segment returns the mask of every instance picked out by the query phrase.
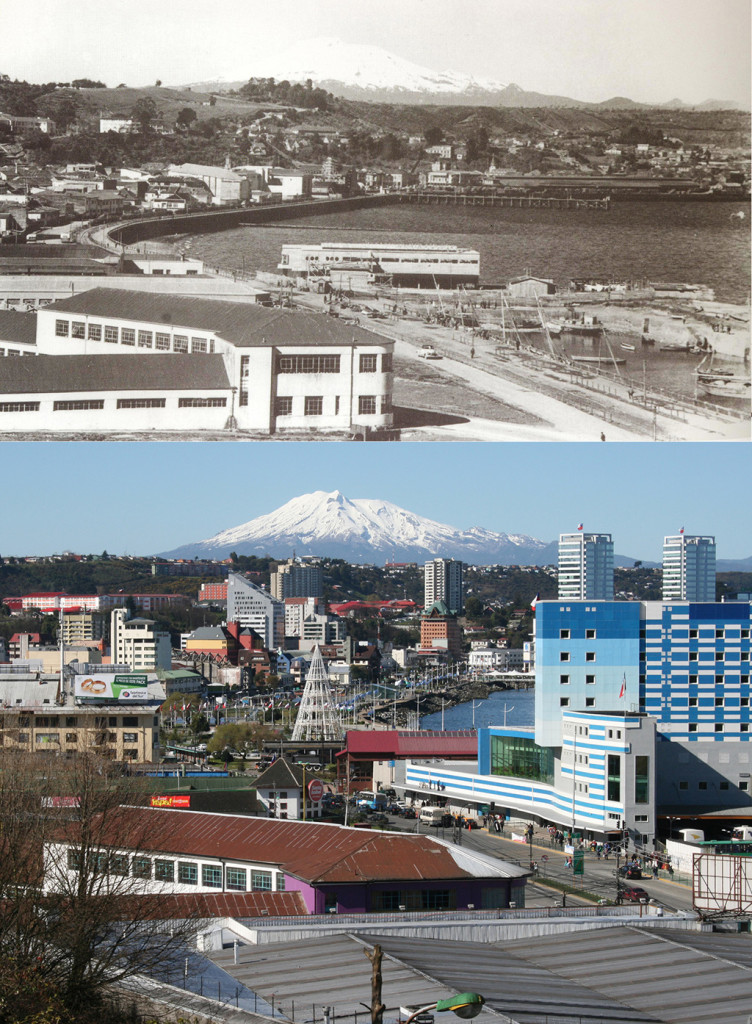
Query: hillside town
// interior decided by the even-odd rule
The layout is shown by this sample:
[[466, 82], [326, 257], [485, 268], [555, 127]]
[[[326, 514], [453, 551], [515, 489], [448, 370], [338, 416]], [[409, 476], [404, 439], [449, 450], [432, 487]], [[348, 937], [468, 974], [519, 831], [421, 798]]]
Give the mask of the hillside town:
[[[162, 590], [73, 593], [63, 589], [2, 595], [0, 682], [3, 783], [12, 780], [21, 801], [39, 799], [38, 763], [50, 766], [41, 785], [48, 823], [23, 837], [45, 851], [38, 870], [27, 860], [4, 859], [3, 886], [38, 889], [43, 906], [69, 897], [78, 954], [114, 967], [105, 974], [128, 999], [147, 984], [150, 1006], [205, 1015], [242, 1007], [245, 1014], [297, 1019], [293, 1001], [318, 999], [307, 977], [291, 988], [268, 972], [248, 969], [263, 940], [281, 954], [300, 928], [320, 947], [368, 931], [375, 959], [407, 942], [466, 942], [510, 939], [523, 913], [532, 956], [550, 934], [569, 943], [587, 921], [648, 948], [656, 923], [681, 944], [698, 931], [748, 918], [751, 907], [728, 886], [728, 864], [743, 865], [752, 842], [752, 798], [742, 756], [726, 753], [749, 737], [750, 593], [717, 602], [715, 538], [684, 533], [664, 538], [662, 568], [614, 570], [613, 538], [580, 530], [560, 535], [555, 567], [471, 567], [451, 558], [377, 568], [311, 558], [275, 562], [235, 555], [224, 561], [112, 559], [110, 555], [3, 558], [2, 577], [142, 573]], [[492, 570], [548, 586], [526, 603], [480, 600], [481, 580]], [[520, 701], [529, 692], [535, 722], [503, 724], [476, 725], [476, 712], [495, 691]], [[380, 592], [422, 585], [422, 599], [335, 600], [380, 577]], [[101, 927], [114, 916], [124, 920], [122, 938], [92, 942], [80, 930]], [[445, 728], [443, 719], [469, 705], [473, 715], [465, 728]], [[332, 996], [338, 1017], [355, 1013], [347, 988]], [[4, 847], [18, 839], [0, 797]], [[71, 896], [84, 881], [101, 895], [89, 905]], [[23, 910], [19, 896], [2, 904], [0, 920]], [[368, 981], [353, 971], [347, 983], [359, 994]], [[660, 697], [668, 678], [678, 696], [668, 705]], [[184, 628], [187, 612], [215, 623]], [[509, 1006], [510, 993], [476, 997]], [[573, 1009], [584, 999], [576, 987], [566, 997]], [[429, 996], [398, 997], [396, 1008]], [[169, 944], [160, 922], [171, 921]], [[432, 923], [427, 939], [419, 919]]]
[[[81, 218], [98, 222], [147, 213], [174, 215], [213, 206], [231, 207], [308, 198], [348, 197], [411, 187], [461, 186], [477, 193], [520, 195], [533, 188], [538, 195], [563, 184], [570, 195], [582, 192], [685, 193], [739, 201], [749, 197], [749, 132], [744, 113], [664, 112], [608, 110], [596, 116], [572, 110], [537, 110], [535, 116], [505, 117], [503, 111], [471, 110], [461, 119], [449, 124], [440, 114], [385, 108], [375, 112], [312, 88], [302, 88], [286, 103], [283, 86], [255, 79], [233, 93], [209, 94], [155, 87], [151, 90], [107, 89], [103, 84], [55, 83], [38, 87], [3, 77], [0, 87], [0, 147], [0, 239], [19, 241]], [[15, 112], [14, 107], [46, 111], [35, 116]], [[424, 127], [415, 129], [416, 115]]]

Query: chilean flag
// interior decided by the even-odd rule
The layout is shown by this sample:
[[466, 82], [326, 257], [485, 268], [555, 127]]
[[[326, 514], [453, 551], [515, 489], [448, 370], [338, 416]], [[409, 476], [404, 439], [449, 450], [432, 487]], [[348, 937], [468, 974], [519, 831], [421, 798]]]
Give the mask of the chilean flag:
[[530, 606], [534, 611], [536, 608], [536, 606], [539, 599], [539, 594], [536, 594], [536, 595], [532, 601]]
[[582, 531], [583, 529], [583, 523], [579, 523], [581, 524], [578, 524], [577, 529], [578, 531]]
[[626, 675], [624, 675], [622, 683], [619, 694], [620, 699], [624, 698], [626, 693]]
[[681, 527], [679, 531], [679, 534], [682, 535], [684, 534], [684, 527]]

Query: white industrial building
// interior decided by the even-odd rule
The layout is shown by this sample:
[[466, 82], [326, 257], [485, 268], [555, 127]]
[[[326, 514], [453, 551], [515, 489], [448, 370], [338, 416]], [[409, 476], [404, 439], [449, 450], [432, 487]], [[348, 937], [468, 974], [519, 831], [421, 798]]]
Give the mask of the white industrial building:
[[[234, 428], [269, 434], [288, 431], [324, 431], [351, 434], [392, 427], [392, 342], [364, 329], [320, 314], [268, 308], [239, 302], [205, 300], [167, 294], [97, 288], [36, 311], [36, 338], [31, 346], [28, 317], [19, 315], [14, 350], [38, 354], [36, 359], [6, 359], [0, 382], [0, 432], [52, 430], [94, 432], [164, 430], [175, 431]], [[10, 337], [15, 326], [2, 323], [3, 331]]]

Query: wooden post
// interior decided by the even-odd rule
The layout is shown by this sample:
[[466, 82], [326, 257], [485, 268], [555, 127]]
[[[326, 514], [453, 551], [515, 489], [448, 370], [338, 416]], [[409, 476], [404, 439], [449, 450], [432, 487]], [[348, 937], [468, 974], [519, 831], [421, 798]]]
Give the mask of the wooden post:
[[364, 950], [365, 954], [372, 962], [371, 1005], [371, 1024], [383, 1024], [383, 1015], [385, 1007], [381, 1000], [382, 988], [382, 974], [381, 970], [382, 960], [382, 949], [380, 945], [374, 945], [372, 951]]

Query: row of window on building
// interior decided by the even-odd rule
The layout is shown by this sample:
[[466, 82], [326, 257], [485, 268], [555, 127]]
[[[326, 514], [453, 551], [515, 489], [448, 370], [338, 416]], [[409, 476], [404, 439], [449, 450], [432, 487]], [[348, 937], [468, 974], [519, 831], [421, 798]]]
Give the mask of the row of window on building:
[[[337, 354], [326, 354], [322, 355], [308, 354], [299, 355], [279, 355], [277, 361], [277, 373], [282, 374], [310, 374], [339, 373], [341, 368], [341, 357]], [[379, 369], [379, 353], [360, 353], [358, 361], [358, 372], [363, 373], [376, 373]], [[381, 353], [381, 373], [392, 372], [392, 353]], [[241, 364], [241, 376], [247, 376], [249, 371], [249, 357], [243, 356]]]
[[100, 341], [168, 352], [200, 354], [215, 352], [214, 338], [196, 337], [176, 333], [156, 332], [132, 328], [121, 328], [115, 325], [88, 323], [88, 331], [86, 322], [55, 319], [55, 336], [60, 337], [69, 337], [82, 340]]
[[[105, 409], [105, 399], [87, 399], [83, 400], [57, 400], [53, 402], [53, 412], [86, 411], [100, 411]], [[167, 399], [163, 397], [142, 397], [138, 398], [117, 399], [115, 405], [117, 410], [156, 408], [167, 408]], [[177, 408], [225, 408], [228, 400], [224, 397], [206, 397], [192, 396], [179, 398], [177, 404]], [[39, 401], [25, 401], [21, 402], [0, 402], [0, 413], [39, 412], [41, 404]]]
[[[273, 891], [273, 875], [272, 871], [227, 865], [221, 865], [148, 856], [101, 852], [97, 854], [94, 866], [96, 872], [166, 883], [201, 886], [214, 889], [243, 892], [250, 891]], [[81, 852], [75, 848], [67, 851], [67, 864], [70, 871], [80, 871], [82, 864]], [[283, 873], [277, 873], [277, 891], [285, 891], [285, 881]]]

